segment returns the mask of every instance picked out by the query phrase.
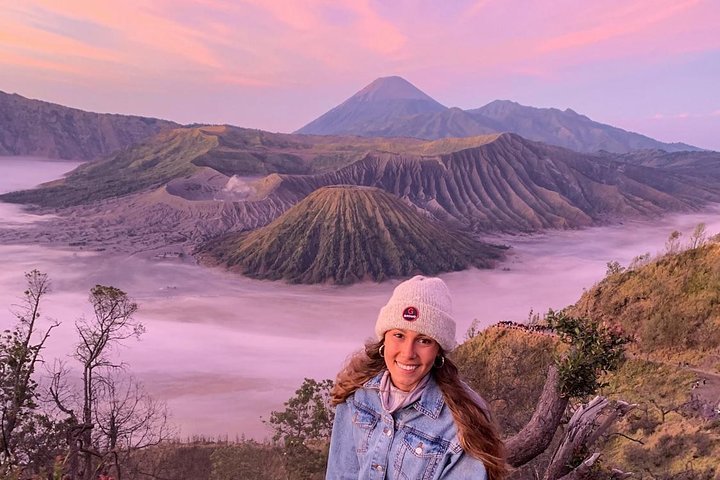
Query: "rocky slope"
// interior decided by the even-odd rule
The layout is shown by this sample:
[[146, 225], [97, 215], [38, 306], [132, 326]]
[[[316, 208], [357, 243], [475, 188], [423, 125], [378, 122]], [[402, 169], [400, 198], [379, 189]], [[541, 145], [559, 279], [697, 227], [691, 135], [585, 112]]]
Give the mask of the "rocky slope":
[[281, 279], [301, 283], [316, 283], [327, 282], [345, 284], [368, 279], [379, 281], [393, 277], [406, 277], [416, 273], [433, 274], [464, 269], [472, 266], [489, 268], [502, 254], [502, 248], [480, 243], [431, 220], [393, 195], [376, 188], [351, 186], [334, 186], [318, 189], [267, 226], [249, 233], [229, 235], [202, 246], [199, 251], [200, 259], [223, 265], [250, 277], [275, 280]]
[[18, 155], [80, 160], [93, 160], [135, 144], [161, 131], [179, 127], [176, 123], [159, 119], [124, 115], [94, 113], [37, 100], [29, 99], [16, 94], [10, 94], [0, 91], [0, 155]]
[[186, 252], [215, 236], [263, 227], [318, 188], [339, 184], [378, 187], [403, 199], [429, 216], [460, 229], [481, 233], [500, 232], [529, 232], [550, 228], [576, 228], [633, 217], [642, 218], [672, 211], [694, 210], [720, 199], [720, 188], [700, 168], [680, 174], [664, 169], [619, 162], [610, 155], [593, 156], [529, 141], [511, 134], [428, 141], [404, 139], [286, 135], [229, 127], [198, 127], [169, 131], [146, 143], [76, 170], [68, 177], [38, 189], [2, 195], [2, 200], [61, 208], [59, 217], [31, 229], [0, 233], [0, 238], [58, 242], [135, 252], [150, 251], [174, 244]]
[[[64, 178], [47, 184], [41, 188], [2, 195], [0, 200], [17, 203], [30, 203], [45, 207], [66, 207], [86, 204], [96, 201], [110, 199], [163, 186], [171, 180], [193, 175], [203, 168], [209, 168], [225, 176], [254, 177], [276, 173], [293, 174], [310, 174], [335, 170], [362, 158], [370, 151], [445, 151], [455, 148], [455, 143], [441, 142], [437, 144], [408, 139], [381, 139], [350, 137], [327, 137], [278, 134], [257, 130], [223, 126], [204, 126], [177, 129], [161, 133], [146, 142], [110, 156], [104, 160], [83, 165]], [[478, 139], [465, 139], [457, 145], [476, 145]], [[212, 194], [205, 199], [213, 199]]]
[[537, 108], [524, 106], [514, 102], [498, 100], [479, 108], [464, 111], [458, 108], [446, 108], [400, 77], [387, 77], [378, 79], [344, 102], [300, 129], [296, 133], [328, 135], [334, 134], [395, 137], [400, 136], [428, 139], [482, 135], [492, 133], [508, 132], [515, 133], [529, 139], [563, 147], [582, 152], [595, 152], [601, 150], [617, 153], [622, 153], [638, 149], [658, 149], [669, 151], [701, 150], [690, 145], [679, 143], [663, 143], [646, 136], [594, 121], [569, 109], [563, 111], [553, 108]]
[[608, 152], [601, 152], [599, 155], [619, 161], [632, 164], [658, 168], [680, 174], [692, 175], [696, 175], [700, 174], [705, 177], [720, 180], [720, 152], [707, 151], [697, 152], [683, 151], [685, 152], [667, 152], [660, 150], [639, 150], [620, 155], [615, 155]]
[[440, 219], [478, 231], [534, 231], [547, 228], [575, 228], [621, 218], [654, 216], [668, 211], [691, 210], [706, 202], [720, 200], [718, 188], [700, 177], [682, 176], [652, 168], [623, 163], [529, 141], [513, 134], [502, 134], [482, 145], [437, 155], [369, 154], [361, 160], [336, 171], [312, 176], [281, 175], [272, 194], [291, 201], [294, 195], [301, 197], [319, 187], [337, 183], [376, 186], [404, 198]]

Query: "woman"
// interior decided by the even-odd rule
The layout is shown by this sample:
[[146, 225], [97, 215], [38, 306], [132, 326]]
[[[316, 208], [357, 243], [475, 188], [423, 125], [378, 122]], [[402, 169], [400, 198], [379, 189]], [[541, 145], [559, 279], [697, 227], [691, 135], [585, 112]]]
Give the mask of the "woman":
[[326, 480], [349, 479], [458, 480], [475, 479], [501, 480], [507, 474], [504, 458], [504, 447], [485, 402], [459, 379], [457, 368], [444, 355], [455, 348], [455, 323], [451, 315], [451, 299], [446, 285], [441, 279], [417, 276], [398, 285], [388, 303], [380, 311], [375, 328], [377, 342], [366, 345], [365, 350], [354, 355], [339, 375], [332, 392], [332, 401], [337, 407], [332, 434]]

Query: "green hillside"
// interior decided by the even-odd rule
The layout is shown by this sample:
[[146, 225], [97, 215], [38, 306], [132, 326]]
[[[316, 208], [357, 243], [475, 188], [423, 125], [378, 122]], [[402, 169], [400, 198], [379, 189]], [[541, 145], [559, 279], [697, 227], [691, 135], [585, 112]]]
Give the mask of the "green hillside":
[[2, 201], [17, 203], [30, 203], [46, 207], [65, 207], [82, 204], [87, 204], [128, 194], [163, 185], [174, 178], [190, 175], [199, 168], [191, 162], [217, 145], [217, 138], [207, 134], [201, 129], [177, 129], [161, 133], [151, 140], [127, 150], [122, 151], [102, 161], [84, 164], [73, 171], [65, 178], [48, 183], [37, 189], [7, 193], [1, 196]]
[[274, 280], [283, 279], [299, 283], [317, 283], [326, 282], [346, 284], [367, 279], [378, 281], [393, 277], [405, 277], [416, 273], [431, 274], [460, 270], [473, 266], [487, 268], [502, 256], [503, 248], [478, 242], [424, 217], [393, 195], [376, 188], [347, 186], [321, 188], [315, 191], [269, 225], [249, 233], [228, 235], [205, 245], [198, 252], [206, 262], [220, 264], [251, 277]]
[[570, 311], [575, 314], [620, 324], [627, 332], [635, 337], [634, 352], [646, 358], [668, 362], [684, 362], [692, 366], [712, 369], [720, 374], [720, 244], [713, 243], [672, 255], [666, 255], [639, 267], [616, 271], [588, 290]]
[[492, 136], [442, 140], [433, 142], [407, 138], [393, 139], [384, 138], [328, 137], [280, 134], [228, 126], [197, 126], [165, 131], [99, 161], [84, 164], [62, 179], [47, 183], [38, 188], [0, 195], [0, 200], [13, 203], [33, 204], [52, 208], [89, 204], [159, 187], [174, 179], [190, 176], [201, 167], [207, 167], [228, 176], [260, 176], [274, 173], [303, 175], [331, 172], [360, 160], [370, 152], [386, 152], [422, 155], [435, 155], [486, 144], [498, 136]]
[[[593, 479], [611, 478], [611, 468], [633, 473], [635, 479], [718, 480], [720, 476], [717, 460], [720, 456], [720, 253], [720, 244], [710, 243], [683, 252], [665, 255], [653, 260], [642, 255], [628, 270], [614, 265], [608, 276], [586, 292], [577, 304], [566, 309], [567, 313], [610, 325], [619, 325], [634, 338], [628, 348], [626, 360], [618, 370], [605, 376], [599, 394], [636, 405], [626, 416], [618, 419], [608, 435], [598, 440], [597, 449], [603, 455]], [[561, 345], [553, 336], [524, 329], [495, 326], [481, 332], [461, 345], [455, 353], [455, 359], [468, 382], [491, 403], [507, 438], [517, 432], [529, 418], [542, 388], [545, 373]], [[533, 469], [543, 470], [543, 466], [549, 459], [546, 453], [513, 474], [513, 479], [531, 478]], [[578, 403], [589, 399], [574, 399], [572, 403]]]

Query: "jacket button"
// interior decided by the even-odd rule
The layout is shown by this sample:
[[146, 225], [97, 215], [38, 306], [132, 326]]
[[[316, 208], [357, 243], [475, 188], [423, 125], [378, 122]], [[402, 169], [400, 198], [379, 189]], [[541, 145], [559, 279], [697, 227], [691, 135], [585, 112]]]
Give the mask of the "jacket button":
[[383, 429], [383, 433], [387, 436], [391, 436], [391, 430], [387, 427]]
[[419, 455], [423, 453], [423, 451], [421, 447], [417, 447], [415, 450], [415, 453]]
[[383, 466], [378, 464], [374, 467], [378, 472], [382, 472], [384, 468], [383, 467]]

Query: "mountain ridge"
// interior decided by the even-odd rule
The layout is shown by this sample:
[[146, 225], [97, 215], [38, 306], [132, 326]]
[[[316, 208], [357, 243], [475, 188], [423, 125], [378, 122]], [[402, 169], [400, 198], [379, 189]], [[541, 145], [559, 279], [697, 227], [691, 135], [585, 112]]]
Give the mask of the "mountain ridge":
[[164, 130], [180, 127], [177, 123], [165, 120], [138, 116], [89, 112], [75, 108], [25, 97], [0, 91], [0, 155], [12, 155], [35, 156], [79, 160], [93, 160], [138, 143]]
[[[661, 149], [667, 151], [699, 151], [703, 149], [682, 143], [664, 143], [644, 135], [595, 121], [570, 109], [528, 107], [509, 100], [495, 100], [482, 107], [465, 110], [456, 107], [448, 108], [433, 100], [433, 108], [411, 108], [406, 99], [392, 97], [393, 88], [385, 88], [383, 80], [387, 78], [401, 79], [415, 90], [420, 91], [401, 77], [383, 77], [376, 80], [334, 108], [294, 132], [304, 134], [335, 134], [369, 136], [399, 136], [430, 139], [508, 132], [518, 134], [528, 139], [572, 149], [576, 151], [590, 153], [604, 150], [616, 153], [624, 153], [640, 149]], [[371, 103], [372, 109], [360, 100], [367, 89], [375, 91], [381, 88], [383, 101]], [[421, 92], [424, 98], [429, 96]]]

